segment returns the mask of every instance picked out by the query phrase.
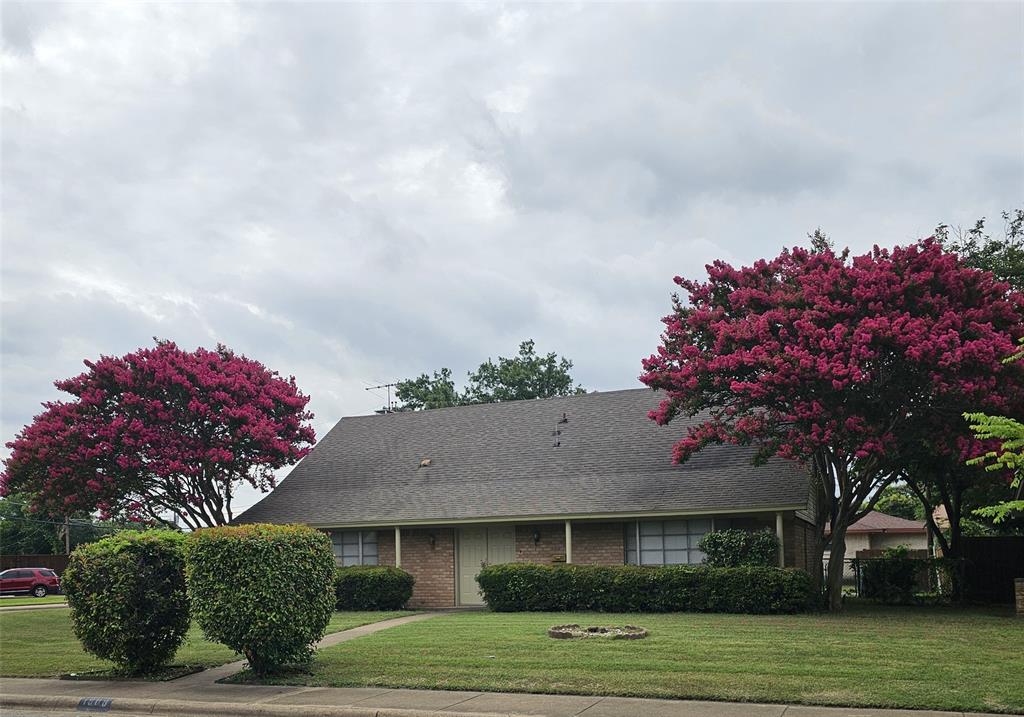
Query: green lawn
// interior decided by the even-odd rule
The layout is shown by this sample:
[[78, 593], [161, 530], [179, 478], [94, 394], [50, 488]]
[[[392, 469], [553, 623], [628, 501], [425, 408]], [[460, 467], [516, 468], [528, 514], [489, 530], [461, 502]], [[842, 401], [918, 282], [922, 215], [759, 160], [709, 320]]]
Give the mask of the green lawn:
[[27, 597], [4, 597], [0, 598], [0, 608], [29, 605], [42, 605], [58, 603], [62, 603], [66, 601], [65, 595], [49, 595], [43, 598]]
[[[321, 651], [311, 673], [277, 677], [274, 682], [320, 686], [366, 686], [613, 695], [1007, 712], [1024, 711], [1024, 622], [1007, 611], [854, 607], [843, 615], [767, 616], [692, 614], [658, 615], [457, 613], [401, 626]], [[568, 622], [587, 624], [639, 624], [649, 629], [651, 635], [642, 641], [556, 640], [546, 637], [547, 627]]]
[[[52, 677], [67, 673], [103, 670], [112, 667], [111, 663], [94, 658], [83, 651], [72, 631], [69, 610], [0, 611], [0, 676], [27, 677]], [[198, 627], [193, 625], [173, 662], [207, 667], [223, 664], [239, 658], [233, 651], [222, 645], [206, 641]], [[411, 613], [396, 612], [335, 612], [326, 631], [334, 632]]]

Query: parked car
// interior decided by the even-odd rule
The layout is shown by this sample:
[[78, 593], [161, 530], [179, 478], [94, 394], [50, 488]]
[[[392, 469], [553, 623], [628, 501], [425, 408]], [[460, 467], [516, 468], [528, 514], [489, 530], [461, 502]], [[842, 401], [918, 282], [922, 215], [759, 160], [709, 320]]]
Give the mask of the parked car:
[[60, 584], [58, 576], [53, 570], [46, 568], [15, 568], [0, 572], [0, 594], [30, 594], [36, 597], [44, 597], [49, 593], [55, 593], [60, 591]]

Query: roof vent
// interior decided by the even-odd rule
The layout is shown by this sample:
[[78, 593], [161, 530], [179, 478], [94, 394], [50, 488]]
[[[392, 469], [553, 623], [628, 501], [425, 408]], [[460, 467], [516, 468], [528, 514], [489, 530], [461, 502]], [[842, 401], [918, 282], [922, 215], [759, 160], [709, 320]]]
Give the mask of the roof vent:
[[419, 467], [422, 468], [429, 467], [433, 461], [429, 458], [425, 458], [420, 461]]
[[564, 424], [568, 423], [568, 419], [566, 413], [563, 412], [563, 416], [562, 417], [558, 422], [560, 424]]

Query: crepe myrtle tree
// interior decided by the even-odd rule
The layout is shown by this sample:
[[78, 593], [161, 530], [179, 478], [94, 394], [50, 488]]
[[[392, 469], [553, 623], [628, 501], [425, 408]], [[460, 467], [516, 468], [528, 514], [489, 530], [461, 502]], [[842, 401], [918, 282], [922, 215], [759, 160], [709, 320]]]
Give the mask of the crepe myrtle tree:
[[232, 495], [241, 483], [265, 492], [275, 485], [274, 471], [302, 459], [316, 441], [306, 397], [297, 387], [293, 377], [285, 379], [258, 361], [236, 354], [221, 344], [214, 350], [181, 351], [173, 342], [157, 340], [156, 345], [122, 356], [85, 361], [88, 371], [54, 384], [73, 399], [44, 403], [44, 410], [7, 445], [12, 451], [0, 476], [0, 493], [23, 492], [33, 496], [33, 509], [53, 516], [82, 511], [100, 511], [101, 517], [169, 523], [168, 516], [176, 516], [191, 529], [224, 524], [233, 519]]
[[877, 248], [854, 258], [819, 241], [811, 251], [798, 247], [739, 270], [720, 260], [707, 267], [707, 281], [674, 279], [686, 293], [686, 302], [676, 294], [658, 352], [644, 361], [643, 383], [665, 392], [665, 398], [650, 418], [664, 425], [680, 415], [705, 415], [674, 447], [674, 460], [683, 463], [707, 444], [726, 443], [757, 446], [756, 461], [763, 462], [774, 456], [801, 461], [809, 466], [818, 516], [815, 565], [828, 544], [831, 552], [827, 581], [830, 608], [839, 611], [846, 528], [870, 509], [877, 492], [902, 474], [898, 440], [918, 416], [940, 412], [953, 432], [962, 432], [962, 407], [1009, 405], [1007, 386], [1019, 391], [1020, 371], [1000, 361], [1023, 331], [1024, 299], [988, 273], [966, 267], [932, 239], [889, 250]]

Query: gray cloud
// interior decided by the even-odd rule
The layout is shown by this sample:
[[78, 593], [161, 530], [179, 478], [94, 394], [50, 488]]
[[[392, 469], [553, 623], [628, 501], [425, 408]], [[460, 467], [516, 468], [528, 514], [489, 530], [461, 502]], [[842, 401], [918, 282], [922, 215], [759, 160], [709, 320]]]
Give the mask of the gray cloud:
[[54, 3], [3, 3], [2, 431], [7, 440], [55, 393], [51, 381], [80, 371], [83, 357], [124, 353], [161, 335], [188, 347], [222, 341], [297, 379], [312, 397], [321, 433], [342, 415], [368, 412], [381, 402], [363, 386], [448, 365], [460, 375], [484, 357], [511, 353], [526, 336], [575, 360], [577, 378], [592, 389], [633, 386], [641, 358], [654, 349], [675, 274], [696, 275], [715, 257], [746, 263], [798, 242], [817, 225], [858, 250], [927, 234], [939, 221], [967, 224], [1013, 206], [1024, 196], [1024, 58], [1017, 33], [1024, 12], [1019, 4], [575, 5], [138, 4]]

